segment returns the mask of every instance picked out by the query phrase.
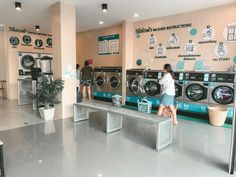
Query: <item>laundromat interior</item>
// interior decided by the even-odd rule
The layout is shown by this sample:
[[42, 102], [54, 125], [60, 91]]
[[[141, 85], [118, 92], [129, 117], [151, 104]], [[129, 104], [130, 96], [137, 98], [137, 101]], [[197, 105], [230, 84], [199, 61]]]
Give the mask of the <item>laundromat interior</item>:
[[236, 136], [235, 106], [236, 60], [236, 2], [232, 0], [207, 0], [203, 1], [185, 0], [180, 1], [162, 0], [131, 1], [97, 0], [49, 0], [45, 1], [27, 0], [0, 0], [0, 177], [165, 177], [226, 177], [235, 175]]

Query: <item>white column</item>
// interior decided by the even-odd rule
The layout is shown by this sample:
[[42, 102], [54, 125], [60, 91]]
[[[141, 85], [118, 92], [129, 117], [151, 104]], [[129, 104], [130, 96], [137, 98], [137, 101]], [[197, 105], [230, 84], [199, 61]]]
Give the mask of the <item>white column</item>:
[[[53, 43], [53, 67], [54, 79], [61, 78], [65, 81], [65, 87], [61, 95], [61, 104], [56, 107], [56, 118], [63, 118], [72, 117], [73, 113], [73, 104], [76, 100], [76, 78], [75, 74], [76, 56], [76, 12], [75, 5], [59, 2], [51, 6], [52, 17], [51, 22], [52, 27]], [[74, 75], [70, 77], [65, 77], [65, 70], [66, 72], [71, 65]]]

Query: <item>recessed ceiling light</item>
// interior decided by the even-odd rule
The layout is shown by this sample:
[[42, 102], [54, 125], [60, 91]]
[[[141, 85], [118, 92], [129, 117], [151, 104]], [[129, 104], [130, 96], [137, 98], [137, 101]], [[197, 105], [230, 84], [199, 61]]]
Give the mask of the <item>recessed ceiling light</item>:
[[134, 18], [138, 18], [139, 16], [138, 12], [137, 14], [136, 12], [134, 15]]
[[105, 3], [103, 3], [102, 6], [102, 10], [103, 12], [107, 12], [108, 10], [108, 5]]
[[99, 21], [99, 24], [102, 25], [105, 23], [103, 21]]
[[19, 11], [21, 10], [21, 3], [19, 2], [15, 2], [15, 9]]
[[39, 31], [40, 30], [40, 26], [36, 25], [35, 27], [36, 31]]

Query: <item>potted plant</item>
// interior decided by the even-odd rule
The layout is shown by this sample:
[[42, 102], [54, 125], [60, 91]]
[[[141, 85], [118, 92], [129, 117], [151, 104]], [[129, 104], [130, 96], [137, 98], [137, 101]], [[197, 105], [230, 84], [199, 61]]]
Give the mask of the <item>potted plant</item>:
[[37, 90], [35, 94], [31, 93], [30, 92], [29, 98], [36, 101], [38, 106], [38, 108], [41, 118], [47, 121], [48, 120], [52, 120], [54, 116], [55, 110], [55, 105], [61, 103], [59, 102], [57, 97], [59, 93], [61, 93], [64, 88], [64, 81], [60, 79], [58, 79], [54, 81], [52, 81], [42, 73], [41, 72], [38, 76], [37, 83]]

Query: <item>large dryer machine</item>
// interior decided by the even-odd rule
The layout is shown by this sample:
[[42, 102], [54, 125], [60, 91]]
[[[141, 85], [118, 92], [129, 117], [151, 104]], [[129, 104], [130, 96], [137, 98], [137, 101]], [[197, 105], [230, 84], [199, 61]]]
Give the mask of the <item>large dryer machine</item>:
[[111, 68], [107, 68], [107, 76], [108, 88], [108, 92], [112, 95], [110, 96], [117, 95], [122, 95], [122, 68], [120, 67], [113, 67]]
[[100, 100], [107, 101], [110, 99], [106, 98], [109, 96], [107, 96], [108, 90], [107, 78], [107, 74], [106, 69], [102, 68], [94, 68], [94, 84], [93, 95], [95, 100]]
[[158, 70], [146, 70], [145, 72], [144, 70], [143, 81], [143, 96], [144, 96], [148, 99], [146, 100], [152, 101], [153, 108], [155, 109], [159, 106], [160, 102], [161, 88], [161, 86], [158, 81], [162, 78], [163, 72]]
[[35, 68], [36, 66], [36, 58], [40, 55], [36, 53], [20, 52], [18, 52], [19, 63], [18, 67], [19, 75], [19, 79], [31, 78], [31, 68]]
[[227, 117], [228, 117], [232, 118], [233, 116], [234, 95], [235, 89], [235, 74], [233, 73], [211, 73], [210, 75], [210, 79], [209, 104], [211, 106], [218, 106], [227, 107], [228, 109], [228, 113]]
[[137, 103], [138, 99], [143, 97], [143, 76], [144, 70], [142, 69], [131, 69], [126, 71], [126, 105], [138, 106], [137, 105]]
[[194, 112], [199, 113], [207, 114], [208, 110], [208, 106], [209, 88], [209, 73], [199, 72], [186, 72], [184, 76], [184, 83], [185, 81], [184, 89], [184, 93], [183, 102], [184, 100], [183, 107], [184, 111]]

